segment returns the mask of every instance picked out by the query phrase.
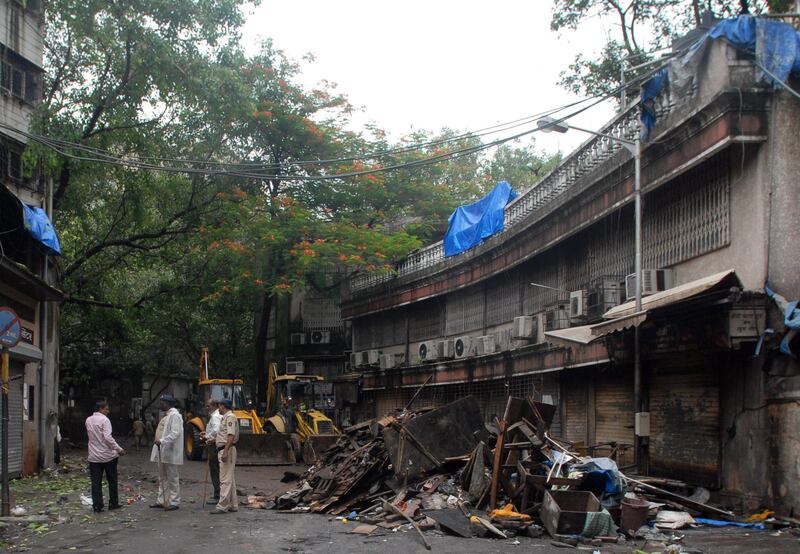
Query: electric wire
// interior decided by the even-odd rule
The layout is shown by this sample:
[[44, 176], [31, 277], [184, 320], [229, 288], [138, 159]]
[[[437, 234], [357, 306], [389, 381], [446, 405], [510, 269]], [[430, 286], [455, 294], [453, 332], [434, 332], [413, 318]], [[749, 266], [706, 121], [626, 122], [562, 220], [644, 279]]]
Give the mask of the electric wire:
[[[17, 132], [65, 157], [79, 161], [100, 163], [135, 169], [152, 170], [172, 173], [195, 174], [210, 176], [224, 176], [263, 180], [298, 181], [330, 180], [356, 177], [378, 173], [422, 167], [438, 163], [443, 160], [454, 159], [473, 154], [512, 141], [541, 130], [537, 127], [486, 143], [435, 155], [414, 161], [387, 165], [356, 171], [328, 174], [285, 174], [261, 173], [246, 171], [250, 166], [244, 166], [244, 170], [212, 169], [158, 165], [141, 161], [152, 158], [125, 157], [117, 156], [79, 144], [16, 130]], [[574, 102], [558, 108], [541, 113], [554, 114], [594, 98], [594, 102], [558, 119], [556, 123], [565, 121], [616, 95], [623, 87], [618, 87], [604, 94]], [[506, 130], [531, 123], [542, 114], [537, 114], [495, 126], [486, 129], [496, 129], [502, 127]], [[270, 169], [291, 167], [298, 162], [282, 164], [260, 164], [251, 166], [256, 169]], [[632, 86], [637, 81], [648, 78], [661, 68], [659, 67], [643, 74], [625, 85], [627, 87]], [[74, 149], [90, 155], [85, 156], [74, 154], [66, 149]], [[241, 164], [230, 163], [226, 164], [236, 168], [243, 168]], [[164, 158], [163, 161], [182, 162], [178, 159]], [[374, 159], [374, 154], [368, 157], [355, 159]], [[394, 151], [406, 150], [411, 147], [405, 147]], [[308, 161], [308, 163], [320, 163], [320, 161]], [[0, 123], [0, 128], [9, 127]], [[344, 158], [329, 161], [344, 161]], [[207, 162], [197, 162], [201, 165]]]

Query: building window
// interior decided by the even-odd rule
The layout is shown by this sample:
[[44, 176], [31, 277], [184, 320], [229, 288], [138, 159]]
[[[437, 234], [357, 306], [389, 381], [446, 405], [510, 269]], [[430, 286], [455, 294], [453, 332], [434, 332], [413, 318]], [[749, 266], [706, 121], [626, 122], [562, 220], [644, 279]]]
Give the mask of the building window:
[[0, 68], [0, 87], [4, 91], [19, 99], [32, 104], [37, 102], [40, 98], [41, 86], [41, 74], [37, 71], [27, 70], [20, 66], [8, 61], [2, 61]]

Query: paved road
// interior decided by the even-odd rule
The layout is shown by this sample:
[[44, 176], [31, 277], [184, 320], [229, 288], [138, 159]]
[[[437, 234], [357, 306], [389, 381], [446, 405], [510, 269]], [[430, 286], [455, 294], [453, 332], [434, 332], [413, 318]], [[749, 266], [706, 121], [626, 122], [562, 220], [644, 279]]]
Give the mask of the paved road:
[[[404, 553], [427, 552], [414, 532], [385, 532], [381, 535], [366, 537], [352, 534], [353, 523], [344, 524], [326, 516], [306, 514], [284, 514], [273, 511], [242, 508], [238, 513], [218, 516], [208, 515], [209, 507], [202, 505], [204, 463], [190, 462], [183, 466], [181, 473], [183, 503], [179, 511], [167, 512], [148, 508], [155, 496], [157, 466], [148, 462], [144, 450], [122, 458], [120, 465], [121, 482], [134, 490], [122, 496], [141, 493], [145, 498], [117, 512], [92, 515], [90, 508], [85, 508], [86, 514], [54, 527], [51, 533], [28, 538], [27, 547], [34, 552], [72, 552], [135, 553], [168, 552], [177, 554], [207, 552], [323, 553], [398, 552]], [[739, 530], [695, 531], [687, 533], [686, 544], [707, 553], [767, 553], [800, 551], [797, 538], [785, 532], [779, 537]], [[435, 553], [568, 552], [550, 545], [549, 539], [520, 538], [518, 544], [515, 540], [463, 539], [428, 531], [426, 535]], [[237, 468], [237, 482], [241, 491], [251, 494], [257, 491], [272, 495], [286, 488], [279, 480], [286, 468], [261, 468]], [[634, 552], [634, 543], [603, 548], [601, 552]]]

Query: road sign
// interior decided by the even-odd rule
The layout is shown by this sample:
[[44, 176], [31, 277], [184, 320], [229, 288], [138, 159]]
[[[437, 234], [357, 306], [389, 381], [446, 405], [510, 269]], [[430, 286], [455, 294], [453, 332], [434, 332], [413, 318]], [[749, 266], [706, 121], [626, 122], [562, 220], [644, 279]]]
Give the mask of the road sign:
[[21, 323], [18, 315], [13, 309], [6, 307], [0, 307], [0, 345], [9, 348], [16, 346], [19, 342], [21, 337]]

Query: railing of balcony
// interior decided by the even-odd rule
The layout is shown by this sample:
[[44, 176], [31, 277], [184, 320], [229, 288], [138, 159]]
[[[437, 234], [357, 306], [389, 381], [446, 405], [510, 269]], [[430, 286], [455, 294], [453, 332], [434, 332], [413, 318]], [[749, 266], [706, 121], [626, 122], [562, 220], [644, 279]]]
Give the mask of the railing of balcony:
[[[600, 132], [609, 136], [603, 137], [593, 136], [568, 156], [538, 183], [526, 190], [505, 208], [505, 220], [504, 233], [522, 221], [532, 222], [546, 213], [545, 209], [573, 187], [580, 179], [617, 154], [624, 147], [612, 137], [629, 140], [634, 140], [640, 131], [639, 114], [639, 104], [635, 103], [608, 123]], [[394, 274], [379, 274], [359, 273], [350, 278], [349, 284], [351, 292], [363, 291], [401, 277], [418, 272], [436, 265], [445, 260], [443, 242], [441, 241], [411, 253], [397, 268]], [[667, 91], [655, 99], [655, 108], [658, 120], [672, 111], [675, 103]]]

